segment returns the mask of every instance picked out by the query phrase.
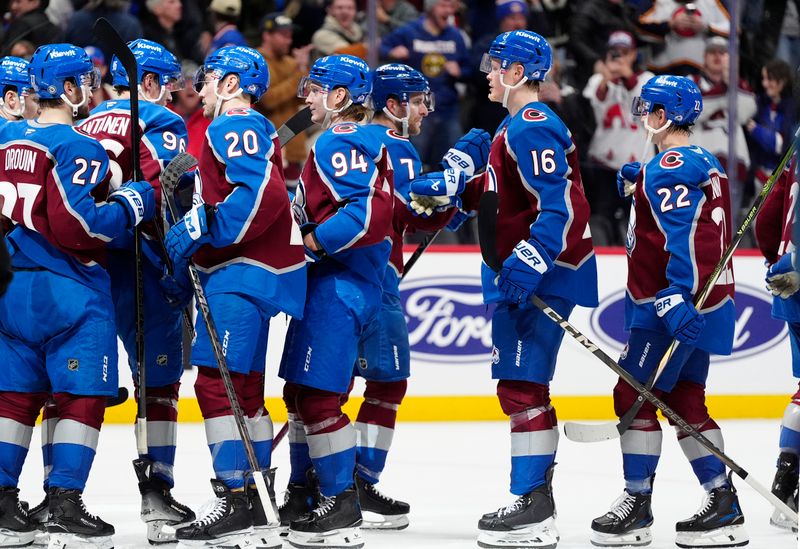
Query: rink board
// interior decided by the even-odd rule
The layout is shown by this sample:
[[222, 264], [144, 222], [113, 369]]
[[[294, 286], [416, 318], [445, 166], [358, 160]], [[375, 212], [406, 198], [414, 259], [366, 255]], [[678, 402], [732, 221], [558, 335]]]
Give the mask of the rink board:
[[[480, 289], [480, 255], [476, 247], [441, 247], [429, 248], [400, 288], [408, 322], [412, 357], [412, 377], [398, 418], [409, 421], [492, 420], [504, 418], [495, 396], [496, 382], [491, 379], [491, 310], [482, 304]], [[733, 355], [713, 359], [707, 389], [710, 410], [718, 418], [779, 418], [798, 384], [791, 374], [790, 348], [785, 323], [771, 319], [771, 296], [764, 288], [764, 260], [756, 253], [742, 253], [735, 256], [737, 320]], [[560, 419], [608, 419], [613, 417], [611, 393], [617, 377], [610, 370], [570, 337], [565, 337], [551, 391]], [[576, 308], [569, 321], [611, 356], [617, 358], [624, 347], [625, 335], [622, 325], [624, 287], [627, 274], [625, 254], [621, 250], [609, 249], [598, 252], [600, 306], [595, 309]], [[282, 314], [272, 320], [267, 359], [267, 406], [276, 421], [286, 420], [285, 406], [279, 399], [282, 383], [276, 375], [288, 321]], [[180, 421], [201, 421], [193, 389], [194, 372], [187, 371], [181, 388]], [[134, 415], [134, 403], [130, 399], [126, 404], [107, 410], [107, 422], [131, 422]], [[120, 380], [130, 386], [130, 377], [125, 373], [126, 356], [120, 345]], [[353, 418], [361, 399], [355, 398], [345, 408]], [[361, 394], [357, 384], [354, 394]]]

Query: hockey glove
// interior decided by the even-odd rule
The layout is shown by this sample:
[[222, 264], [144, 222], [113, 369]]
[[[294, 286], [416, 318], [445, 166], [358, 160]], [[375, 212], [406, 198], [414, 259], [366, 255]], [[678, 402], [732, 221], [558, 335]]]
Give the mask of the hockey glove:
[[193, 289], [188, 270], [188, 263], [184, 261], [183, 263], [174, 265], [173, 274], [168, 274], [165, 269], [163, 274], [159, 282], [161, 292], [164, 298], [172, 307], [181, 309], [187, 306], [190, 302], [193, 296]]
[[189, 211], [170, 229], [165, 238], [165, 244], [169, 255], [174, 265], [180, 265], [186, 263], [197, 250], [209, 240], [208, 234], [210, 225], [213, 220], [214, 209], [207, 204], [198, 204]]
[[641, 162], [631, 162], [623, 165], [621, 169], [617, 173], [617, 184], [619, 196], [625, 198], [631, 195], [635, 191], [637, 179], [641, 170]]
[[796, 252], [791, 252], [783, 255], [778, 261], [769, 267], [766, 277], [767, 289], [775, 296], [785, 299], [790, 297], [800, 289], [800, 274], [793, 268], [793, 257]]
[[459, 210], [455, 214], [445, 228], [448, 231], [455, 232], [459, 230], [463, 225], [467, 221], [472, 218], [477, 214], [475, 212], [469, 213]]
[[497, 286], [503, 296], [512, 303], [524, 306], [536, 292], [544, 274], [553, 267], [553, 263], [544, 249], [533, 239], [521, 241], [516, 245], [512, 253], [504, 262], [497, 279]]
[[436, 211], [443, 211], [449, 208], [461, 206], [460, 193], [464, 191], [466, 180], [464, 172], [450, 168], [442, 172], [431, 172], [423, 175], [410, 183], [410, 200], [408, 208], [418, 216], [429, 217]]
[[[309, 222], [300, 226], [301, 236], [302, 234], [304, 242], [305, 258], [308, 263], [315, 263], [323, 260], [327, 258], [327, 252], [322, 247], [314, 234], [314, 232], [319, 225], [316, 223]], [[316, 251], [308, 247], [305, 243], [305, 237], [310, 234], [313, 239], [317, 247]]]
[[674, 338], [683, 344], [694, 345], [697, 341], [705, 325], [705, 319], [696, 309], [691, 301], [685, 300], [681, 289], [675, 286], [671, 286], [656, 293], [654, 304], [657, 316], [661, 318]]
[[463, 171], [468, 178], [485, 169], [487, 164], [491, 143], [491, 138], [488, 132], [477, 128], [473, 128], [458, 140], [445, 154], [442, 160], [441, 165], [443, 169], [450, 168]]
[[128, 216], [129, 223], [128, 227], [134, 227], [145, 221], [152, 219], [155, 213], [155, 195], [153, 187], [146, 181], [131, 181], [126, 183], [109, 195], [108, 201], [118, 203], [123, 206]]
[[193, 203], [195, 188], [195, 170], [181, 175], [178, 179], [173, 194], [179, 215], [184, 215], [193, 207]]

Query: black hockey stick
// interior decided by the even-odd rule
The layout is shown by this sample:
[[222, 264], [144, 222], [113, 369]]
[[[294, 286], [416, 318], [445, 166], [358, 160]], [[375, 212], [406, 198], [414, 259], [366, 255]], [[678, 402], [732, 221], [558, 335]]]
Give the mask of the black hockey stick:
[[411, 268], [414, 266], [421, 256], [442, 231], [443, 229], [440, 228], [434, 232], [427, 235], [418, 245], [411, 256], [406, 262], [403, 267], [403, 273], [401, 276], [401, 280], [403, 280]]
[[[699, 310], [705, 302], [718, 279], [731, 260], [734, 253], [744, 236], [763, 206], [767, 197], [784, 168], [794, 152], [795, 140], [786, 153], [765, 184], [741, 224], [703, 288], [695, 300], [695, 307]], [[565, 435], [571, 440], [578, 442], [596, 442], [620, 437], [631, 425], [645, 401], [644, 397], [640, 394], [629, 410], [616, 423], [592, 424], [585, 424], [574, 422], [565, 422], [564, 427]], [[679, 344], [677, 340], [673, 339], [658, 365], [649, 378], [646, 387], [649, 391], [653, 389]]]
[[297, 135], [303, 132], [314, 125], [311, 119], [311, 113], [310, 108], [306, 107], [295, 114], [282, 125], [277, 131], [279, 142], [283, 147]]
[[[655, 406], [675, 425], [681, 429], [719, 459], [732, 471], [745, 481], [775, 507], [789, 518], [797, 519], [797, 513], [756, 480], [745, 470], [718, 448], [706, 437], [687, 422], [590, 340], [538, 297], [534, 295], [530, 301], [554, 322], [613, 371], [647, 400]], [[480, 201], [478, 220], [479, 242], [484, 263], [496, 273], [503, 266], [497, 254], [496, 243], [496, 224], [498, 209], [498, 194], [494, 191], [484, 191]]]
[[[142, 253], [142, 234], [138, 224], [134, 229], [134, 247], [136, 271], [135, 282], [136, 349], [137, 382], [138, 388], [136, 431], [137, 450], [139, 455], [148, 454], [146, 407], [146, 384], [144, 322], [144, 291]], [[135, 57], [124, 41], [106, 18], [99, 18], [94, 25], [94, 32], [101, 42], [107, 45], [120, 61], [127, 74], [130, 92], [130, 117], [132, 179], [138, 181], [142, 179], [140, 164], [140, 133], [138, 109], [138, 65]]]
[[117, 406], [122, 404], [126, 402], [129, 396], [129, 392], [127, 388], [123, 386], [118, 388], [118, 392], [116, 396], [111, 397], [107, 397], [106, 402], [106, 408]]

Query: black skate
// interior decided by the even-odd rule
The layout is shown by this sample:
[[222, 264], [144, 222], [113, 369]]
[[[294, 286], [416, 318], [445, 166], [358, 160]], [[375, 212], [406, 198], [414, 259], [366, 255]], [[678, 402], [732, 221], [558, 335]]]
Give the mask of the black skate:
[[[255, 486], [248, 486], [247, 492], [253, 523], [253, 534], [251, 537], [254, 549], [278, 549], [282, 547], [282, 542], [280, 536], [280, 522], [271, 525], [268, 520], [261, 499]], [[274, 478], [275, 470], [271, 469], [268, 473], [270, 476], [270, 482], [274, 483]]]
[[28, 511], [29, 518], [36, 531], [33, 543], [34, 546], [47, 546], [49, 541], [46, 524], [49, 517], [49, 510], [48, 512], [49, 499], [46, 493], [44, 499], [37, 505]]
[[98, 549], [113, 549], [112, 537], [115, 532], [114, 527], [86, 510], [80, 491], [76, 489], [51, 488], [48, 491], [48, 508], [49, 516], [46, 524], [49, 537], [48, 549], [61, 549], [79, 547], [92, 547]]
[[511, 505], [494, 512], [483, 515], [478, 524], [478, 546], [488, 548], [526, 548], [531, 547], [549, 549], [555, 548], [559, 539], [559, 534], [555, 525], [555, 506], [551, 488], [552, 467], [547, 475], [547, 482], [527, 494], [521, 496]]
[[162, 480], [152, 474], [152, 461], [141, 458], [133, 461], [133, 465], [139, 482], [139, 490], [142, 497], [140, 517], [147, 526], [147, 538], [150, 544], [170, 543], [176, 541], [175, 532], [178, 528], [189, 523], [195, 519], [195, 514], [190, 508], [176, 501], [171, 494], [170, 487]]
[[[772, 486], [772, 493], [796, 512], [798, 508], [798, 455], [786, 452], [782, 452], [778, 458], [777, 471]], [[797, 522], [785, 516], [782, 512], [775, 510], [770, 520], [770, 524], [777, 527], [791, 530], [797, 532], [798, 526]]]
[[372, 529], [400, 530], [409, 527], [408, 515], [411, 509], [408, 503], [392, 499], [379, 492], [373, 484], [356, 474], [355, 481], [363, 518], [363, 529]]
[[730, 487], [716, 488], [707, 493], [703, 504], [699, 511], [689, 519], [681, 521], [676, 524], [676, 546], [684, 548], [709, 547], [739, 547], [749, 544], [749, 539], [743, 525], [745, 520], [741, 510], [735, 490], [731, 483]]
[[180, 528], [176, 531], [176, 538], [182, 544], [188, 546], [205, 546], [235, 549], [243, 549], [253, 547], [249, 536], [253, 533], [252, 526], [253, 522], [248, 499], [245, 491], [233, 492], [220, 481], [212, 478], [211, 482], [216, 498], [208, 510], [187, 526]]
[[612, 505], [611, 509], [604, 515], [593, 520], [591, 527], [592, 531], [590, 540], [593, 545], [604, 547], [633, 546], [642, 546], [650, 544], [653, 539], [649, 528], [653, 522], [653, 517], [651, 509], [651, 494], [630, 493], [626, 490]]
[[319, 481], [312, 467], [306, 473], [307, 481], [305, 485], [289, 483], [284, 496], [284, 502], [279, 508], [279, 514], [281, 527], [288, 528], [292, 521], [298, 520], [311, 512], [317, 505], [321, 497], [319, 490]]
[[360, 548], [365, 544], [361, 532], [362, 516], [355, 487], [352, 486], [336, 496], [322, 498], [317, 508], [302, 518], [291, 522], [287, 540], [292, 546], [300, 548], [310, 548], [323, 547], [331, 549]]
[[18, 547], [30, 545], [33, 541], [36, 533], [36, 527], [31, 523], [27, 509], [20, 502], [18, 497], [19, 489], [10, 487], [0, 487], [0, 547]]

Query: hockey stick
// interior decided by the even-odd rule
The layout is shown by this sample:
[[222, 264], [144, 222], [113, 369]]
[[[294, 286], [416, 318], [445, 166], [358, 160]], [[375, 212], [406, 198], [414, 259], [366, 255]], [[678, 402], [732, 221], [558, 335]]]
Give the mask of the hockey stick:
[[310, 108], [306, 107], [295, 114], [282, 125], [277, 131], [279, 142], [282, 148], [284, 146], [296, 136], [314, 125], [311, 119], [311, 113]]
[[[576, 340], [632, 387], [645, 399], [652, 403], [675, 425], [692, 437], [712, 454], [722, 461], [726, 466], [789, 518], [797, 520], [797, 513], [756, 480], [744, 469], [713, 444], [710, 440], [688, 423], [654, 394], [640, 383], [614, 360], [537, 296], [533, 295], [531, 302], [562, 329]], [[483, 262], [496, 273], [503, 266], [497, 254], [495, 237], [498, 206], [498, 194], [494, 191], [485, 191], [481, 197], [478, 218], [479, 240]]]
[[[760, 192], [702, 290], [696, 297], [695, 306], [698, 311], [705, 302], [721, 274], [731, 260], [734, 253], [747, 231], [765, 203], [766, 198], [794, 152], [795, 143], [794, 141]], [[577, 442], [595, 442], [617, 438], [630, 428], [632, 423], [645, 401], [643, 396], [639, 395], [633, 405], [616, 423], [594, 424], [585, 424], [574, 422], [565, 422], [564, 427], [565, 435], [571, 440]], [[677, 340], [673, 340], [656, 368], [649, 378], [646, 387], [649, 391], [653, 389], [679, 344]]]
[[[144, 291], [141, 232], [140, 226], [134, 228], [134, 247], [136, 271], [135, 286], [136, 346], [136, 359], [138, 389], [136, 431], [137, 452], [140, 456], [148, 454], [146, 406], [146, 383], [144, 325]], [[138, 181], [142, 179], [140, 164], [140, 133], [138, 109], [138, 86], [136, 82], [138, 75], [138, 65], [135, 57], [124, 41], [106, 18], [99, 18], [94, 25], [94, 32], [101, 42], [106, 43], [123, 65], [128, 77], [130, 94], [130, 117], [132, 179]]]
[[421, 256], [442, 231], [441, 228], [432, 233], [429, 233], [417, 247], [411, 256], [406, 262], [403, 267], [403, 273], [400, 280], [404, 279], [410, 269], [414, 266]]
[[[206, 327], [221, 377], [236, 425], [245, 450], [246, 455], [258, 493], [267, 518], [270, 523], [275, 523], [279, 522], [273, 482], [274, 475], [266, 474], [260, 469], [249, 433], [244, 418], [244, 414], [237, 398], [225, 357], [211, 312], [197, 271], [194, 264], [190, 262], [188, 267], [196, 302]], [[168, 187], [165, 183], [165, 179], [161, 178], [162, 193], [173, 219], [179, 219], [178, 212], [173, 193], [175, 187]]]

